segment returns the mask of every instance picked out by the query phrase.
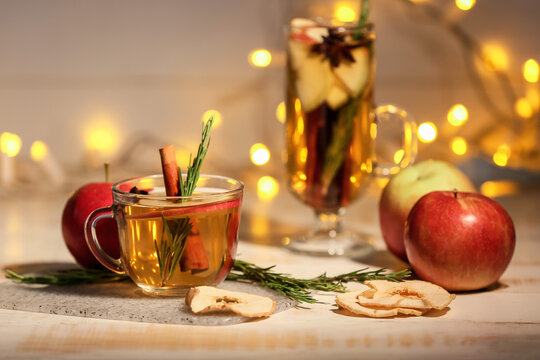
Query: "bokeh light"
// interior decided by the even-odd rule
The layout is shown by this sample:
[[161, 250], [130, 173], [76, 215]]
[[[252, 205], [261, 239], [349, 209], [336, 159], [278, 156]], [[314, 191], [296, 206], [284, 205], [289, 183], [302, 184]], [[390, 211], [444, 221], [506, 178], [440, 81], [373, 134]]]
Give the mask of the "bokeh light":
[[483, 48], [483, 54], [484, 60], [489, 70], [494, 71], [502, 71], [508, 69], [508, 57], [506, 52], [503, 48], [496, 44], [486, 44]]
[[212, 115], [214, 116], [213, 126], [211, 127], [216, 128], [220, 126], [222, 122], [222, 115], [219, 111], [212, 109], [211, 109], [204, 112], [201, 119], [204, 124], [209, 120]]
[[511, 153], [510, 147], [508, 145], [504, 144], [498, 147], [496, 152], [493, 155], [493, 160], [495, 164], [502, 167], [506, 166], [510, 157]]
[[342, 22], [351, 22], [355, 21], [357, 15], [355, 10], [350, 6], [345, 4], [339, 4], [335, 9], [335, 10], [334, 14], [336, 19]]
[[517, 114], [521, 117], [526, 119], [530, 118], [533, 114], [533, 108], [531, 104], [529, 102], [527, 98], [520, 98], [518, 99], [517, 99], [514, 105], [514, 109]]
[[461, 10], [465, 11], [469, 10], [475, 5], [476, 1], [477, 0], [455, 0], [455, 3], [457, 7]]
[[539, 71], [539, 64], [533, 59], [529, 59], [524, 63], [523, 68], [523, 75], [526, 81], [531, 82], [529, 83], [534, 83], [538, 82], [540, 69]]
[[258, 197], [262, 200], [270, 200], [278, 194], [279, 190], [279, 183], [273, 177], [269, 176], [263, 176], [258, 180], [257, 185], [257, 191]]
[[285, 102], [283, 101], [279, 103], [276, 109], [276, 113], [275, 113], [277, 120], [281, 123], [285, 123], [286, 113], [286, 109]]
[[270, 157], [270, 153], [268, 149], [264, 144], [260, 143], [255, 143], [257, 144], [252, 145], [250, 149], [250, 157], [252, 162], [256, 165], [263, 165], [267, 163], [269, 161]]
[[84, 141], [87, 149], [92, 150], [96, 150], [104, 154], [110, 154], [115, 150], [118, 144], [118, 131], [115, 124], [115, 119], [108, 115], [97, 115], [92, 118], [86, 126], [84, 130]]
[[252, 66], [259, 67], [267, 67], [271, 62], [272, 58], [271, 54], [268, 50], [264, 49], [258, 49], [250, 52], [249, 57], [249, 61]]
[[515, 182], [503, 180], [501, 181], [487, 181], [481, 184], [480, 191], [483, 195], [491, 198], [509, 195], [515, 194], [519, 192], [519, 186]]
[[430, 143], [434, 141], [436, 139], [437, 135], [437, 129], [435, 125], [431, 122], [425, 122], [421, 124], [420, 124], [418, 128], [418, 136], [419, 140], [425, 143]]
[[449, 110], [447, 115], [447, 119], [450, 124], [454, 126], [460, 126], [464, 124], [467, 120], [468, 118], [468, 112], [465, 106], [461, 104], [456, 104]]
[[463, 155], [467, 153], [467, 141], [462, 137], [456, 137], [454, 138], [453, 138], [450, 145], [453, 152], [457, 155]]
[[40, 161], [44, 159], [47, 156], [48, 152], [48, 147], [43, 141], [37, 140], [32, 143], [30, 150], [31, 158], [36, 161]]
[[399, 164], [403, 158], [403, 157], [405, 153], [404, 149], [400, 149], [395, 152], [393, 158], [394, 158], [394, 162], [395, 164]]
[[21, 139], [18, 135], [8, 132], [4, 132], [0, 137], [0, 151], [5, 154], [9, 157], [13, 157], [17, 155], [22, 147], [22, 143]]

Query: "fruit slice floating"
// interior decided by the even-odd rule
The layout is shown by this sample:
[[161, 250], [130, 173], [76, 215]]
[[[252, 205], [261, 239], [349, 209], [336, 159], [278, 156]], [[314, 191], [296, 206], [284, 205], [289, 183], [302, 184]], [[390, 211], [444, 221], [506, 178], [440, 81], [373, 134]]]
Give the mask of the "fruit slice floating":
[[[189, 215], [204, 212], [210, 212], [239, 207], [241, 203], [240, 198], [226, 201], [214, 203], [206, 203], [189, 206], [172, 208], [162, 211], [155, 211], [147, 213], [143, 213], [130, 215], [126, 215], [126, 219], [147, 219], [164, 216], [167, 217], [165, 218], [183, 215]], [[138, 203], [142, 205], [152, 206], [152, 200], [142, 200]]]
[[297, 81], [296, 83], [298, 96], [301, 102], [303, 111], [305, 112], [309, 112], [321, 105], [325, 100], [332, 84], [332, 75], [329, 62], [323, 60], [321, 55], [307, 57], [303, 63], [303, 66], [298, 69], [297, 74]]
[[368, 49], [361, 47], [352, 50], [351, 53], [356, 62], [342, 61], [337, 67], [333, 69], [333, 72], [339, 82], [346, 86], [350, 93], [351, 97], [357, 97], [364, 88], [368, 81], [370, 65], [369, 54]]

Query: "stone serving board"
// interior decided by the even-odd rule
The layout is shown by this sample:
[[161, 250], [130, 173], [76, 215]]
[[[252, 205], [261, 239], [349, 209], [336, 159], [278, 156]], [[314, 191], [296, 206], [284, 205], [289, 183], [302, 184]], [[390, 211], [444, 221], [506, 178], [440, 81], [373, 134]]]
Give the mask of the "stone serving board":
[[[5, 309], [73, 316], [114, 320], [120, 320], [155, 323], [205, 325], [215, 326], [236, 324], [252, 320], [229, 312], [225, 313], [197, 315], [193, 314], [185, 303], [184, 298], [170, 297], [158, 297], [145, 295], [139, 288], [129, 281], [99, 284], [86, 284], [65, 286], [17, 284], [9, 280], [0, 280], [0, 308]], [[272, 297], [276, 303], [275, 312], [283, 311], [295, 306], [296, 302], [271, 290], [251, 284], [229, 281], [225, 281], [219, 287], [224, 289], [243, 292]]]

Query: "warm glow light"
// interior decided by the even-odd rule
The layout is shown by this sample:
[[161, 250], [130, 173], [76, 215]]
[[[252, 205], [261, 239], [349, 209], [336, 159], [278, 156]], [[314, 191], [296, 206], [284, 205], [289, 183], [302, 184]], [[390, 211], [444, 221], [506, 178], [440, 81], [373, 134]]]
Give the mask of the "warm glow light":
[[302, 163], [306, 163], [307, 159], [308, 151], [307, 147], [302, 147], [299, 152], [299, 162]]
[[502, 167], [506, 166], [511, 153], [510, 147], [508, 145], [504, 144], [499, 146], [497, 150], [493, 156], [493, 160], [495, 164]]
[[454, 126], [460, 126], [464, 124], [467, 120], [468, 118], [468, 112], [465, 106], [461, 104], [456, 104], [449, 110], [447, 115], [447, 119], [450, 124]]
[[540, 95], [537, 89], [535, 88], [528, 88], [526, 92], [526, 97], [528, 101], [531, 105], [533, 108], [535, 112], [539, 109]]
[[269, 161], [270, 157], [270, 153], [268, 149], [264, 144], [258, 143], [251, 146], [250, 150], [250, 154], [251, 160], [254, 164], [259, 165], [263, 165], [267, 163]]
[[524, 63], [523, 68], [523, 75], [526, 81], [531, 82], [529, 83], [534, 83], [538, 82], [539, 76], [539, 64], [533, 59], [529, 59]]
[[533, 108], [531, 104], [529, 102], [527, 98], [520, 98], [515, 102], [514, 107], [514, 109], [517, 114], [521, 117], [526, 119], [530, 118], [533, 114]]
[[402, 148], [394, 153], [394, 163], [399, 164], [403, 158], [405, 152]]
[[294, 102], [295, 113], [298, 115], [301, 115], [302, 110], [301, 107], [301, 103], [299, 99], [297, 97]]
[[257, 193], [260, 199], [265, 200], [270, 200], [278, 194], [279, 190], [279, 185], [277, 181], [273, 177], [269, 176], [263, 176], [258, 180], [257, 185]]
[[506, 53], [500, 46], [493, 44], [488, 44], [484, 46], [483, 51], [484, 60], [489, 70], [496, 71], [501, 71], [507, 69], [508, 65], [508, 58]]
[[15, 134], [7, 132], [3, 132], [0, 136], [0, 151], [5, 154], [9, 157], [15, 157], [19, 152], [22, 146], [22, 142], [19, 136]]
[[466, 154], [467, 150], [467, 144], [466, 140], [462, 137], [456, 137], [452, 139], [451, 144], [451, 148], [454, 153], [458, 155], [462, 155]]
[[92, 118], [90, 122], [85, 129], [84, 135], [86, 147], [90, 150], [96, 150], [105, 153], [112, 153], [116, 147], [118, 142], [118, 135], [117, 130], [114, 124], [114, 119], [107, 115], [99, 115]]
[[370, 126], [370, 136], [372, 139], [376, 139], [377, 135], [377, 125], [375, 123], [371, 123]]
[[429, 143], [434, 141], [436, 139], [437, 135], [437, 130], [436, 125], [430, 122], [423, 122], [425, 123], [420, 124], [418, 128], [418, 136], [419, 140], [425, 143]]
[[264, 67], [268, 66], [271, 62], [272, 57], [270, 52], [268, 50], [264, 49], [258, 49], [251, 52], [250, 51], [249, 57], [249, 61], [252, 66], [259, 67]]
[[466, 11], [471, 9], [475, 4], [476, 0], [455, 0], [455, 3], [457, 7], [461, 10]]
[[349, 6], [347, 5], [340, 5], [336, 7], [334, 15], [335, 15], [336, 19], [342, 22], [353, 22], [356, 18], [357, 15], [355, 10]]
[[32, 143], [30, 150], [31, 155], [32, 159], [36, 161], [40, 161], [44, 159], [47, 155], [48, 151], [48, 147], [47, 146], [43, 141], [37, 140]]
[[214, 118], [214, 119], [212, 127], [216, 128], [220, 126], [222, 122], [222, 116], [220, 112], [216, 110], [211, 109], [206, 111], [205, 111], [202, 116], [202, 123], [206, 123], [213, 114]]
[[281, 102], [280, 102], [276, 109], [276, 116], [277, 120], [281, 123], [285, 123], [286, 113], [286, 109], [285, 102], [283, 101]]
[[487, 181], [482, 184], [480, 188], [480, 192], [484, 195], [492, 198], [497, 197], [514, 194], [519, 191], [519, 187], [516, 183], [509, 181]]

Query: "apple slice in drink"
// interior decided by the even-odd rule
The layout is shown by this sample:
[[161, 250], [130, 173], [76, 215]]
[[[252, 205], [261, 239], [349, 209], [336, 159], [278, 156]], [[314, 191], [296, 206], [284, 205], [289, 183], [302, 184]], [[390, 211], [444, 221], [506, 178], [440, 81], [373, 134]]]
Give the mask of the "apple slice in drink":
[[322, 56], [318, 55], [316, 56], [308, 56], [304, 61], [302, 66], [297, 69], [297, 82], [296, 80], [297, 93], [302, 105], [303, 112], [309, 112], [321, 105], [324, 102], [332, 84], [333, 80], [329, 61], [323, 60]]
[[349, 94], [347, 92], [339, 82], [334, 81], [327, 95], [326, 100], [327, 104], [331, 109], [336, 110], [347, 102], [349, 98]]
[[342, 61], [338, 66], [333, 69], [333, 72], [339, 82], [346, 86], [349, 91], [351, 96], [354, 97], [358, 96], [364, 88], [368, 81], [370, 65], [369, 50], [363, 47], [352, 49], [351, 53], [355, 61], [356, 62]]
[[319, 25], [318, 23], [312, 20], [303, 18], [295, 18], [290, 21], [291, 32], [291, 36], [309, 43], [323, 43], [323, 37], [328, 36], [328, 29]]
[[310, 54], [311, 43], [306, 42], [292, 37], [288, 42], [289, 59], [292, 69], [296, 71], [302, 66], [305, 60]]

